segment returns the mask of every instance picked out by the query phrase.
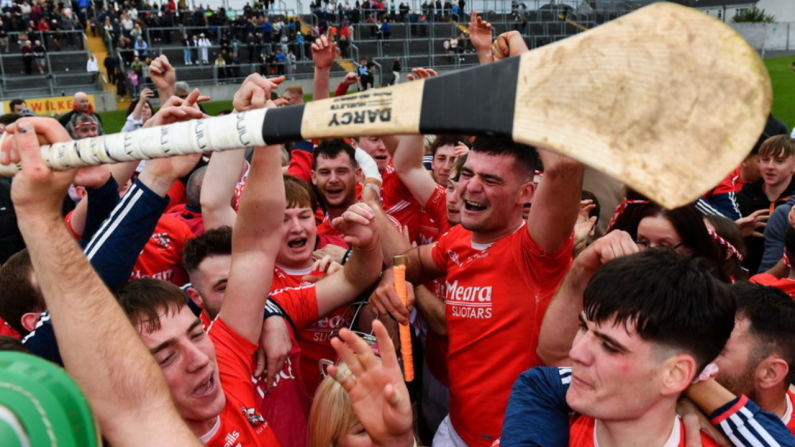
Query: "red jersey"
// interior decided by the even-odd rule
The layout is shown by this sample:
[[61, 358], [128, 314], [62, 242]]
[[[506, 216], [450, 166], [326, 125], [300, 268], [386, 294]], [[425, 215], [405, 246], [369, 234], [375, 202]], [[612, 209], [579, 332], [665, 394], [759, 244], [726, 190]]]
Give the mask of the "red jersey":
[[734, 193], [739, 193], [740, 191], [747, 182], [742, 179], [740, 175], [740, 168], [739, 166], [734, 170], [712, 190], [705, 194], [704, 198], [709, 198], [713, 195], [717, 194]]
[[175, 217], [187, 225], [196, 237], [200, 236], [204, 234], [204, 225], [201, 212], [194, 211], [187, 208], [187, 204], [182, 203], [171, 208], [166, 213]]
[[272, 447], [281, 447], [275, 436], [270, 425], [257, 411], [254, 388], [251, 381], [253, 372], [253, 358], [257, 349], [257, 345], [247, 340], [225, 324], [221, 318], [217, 318], [210, 327], [209, 335], [215, 347], [221, 385], [226, 399], [226, 404], [216, 424], [210, 432], [201, 437], [201, 441], [209, 447], [265, 446]]
[[[420, 242], [424, 245], [436, 242], [441, 236], [449, 231], [451, 227], [447, 219], [446, 196], [446, 189], [437, 185], [433, 193], [426, 203], [422, 210], [420, 229]], [[426, 363], [432, 375], [445, 386], [449, 386], [449, 381], [446, 362], [448, 350], [448, 340], [437, 335], [432, 331], [427, 331], [424, 355]], [[445, 278], [441, 277], [424, 284], [427, 289], [444, 302], [446, 294]], [[431, 228], [432, 224], [436, 228]]]
[[21, 338], [20, 334], [18, 333], [0, 317], [0, 335], [10, 336], [18, 340]]
[[148, 277], [166, 280], [176, 285], [181, 286], [189, 281], [187, 274], [181, 265], [181, 256], [184, 245], [193, 235], [187, 225], [172, 215], [164, 214], [159, 219], [152, 235], [147, 242], [137, 260], [132, 273], [130, 280]]
[[307, 322], [304, 318], [300, 321], [305, 322], [300, 327], [296, 321], [298, 343], [301, 348], [301, 373], [306, 389], [310, 396], [314, 396], [314, 392], [322, 380], [322, 375], [320, 371], [320, 362], [324, 360], [335, 361], [337, 355], [330, 342], [332, 333], [342, 327], [350, 327], [350, 318], [347, 314], [347, 307], [341, 308], [321, 318], [317, 318], [317, 301], [314, 284], [302, 281], [302, 277], [308, 275], [321, 276], [319, 272], [314, 272], [310, 269], [299, 271], [283, 269], [277, 266], [275, 269], [270, 296], [276, 302], [283, 307], [302, 293], [311, 293], [315, 300], [314, 305], [315, 318]]
[[760, 273], [750, 278], [749, 282], [778, 288], [786, 293], [791, 297], [795, 298], [795, 280], [787, 278], [782, 278], [780, 279], [768, 273]]
[[180, 181], [175, 181], [167, 193], [167, 196], [171, 199], [167, 207], [166, 212], [179, 205], [185, 203], [186, 199], [186, 188], [184, 184]]
[[[288, 358], [276, 378], [270, 393], [266, 394], [266, 373], [255, 379], [258, 407], [266, 420], [270, 421], [274, 432], [283, 447], [307, 447], [308, 419], [312, 396], [306, 390], [300, 368], [302, 353], [301, 347], [296, 338], [296, 328], [301, 328], [318, 318], [317, 299], [313, 283], [308, 286], [291, 289], [285, 288], [270, 294], [270, 297], [277, 300], [286, 316], [287, 327], [292, 344]], [[277, 275], [275, 271], [274, 283]]]
[[311, 185], [313, 157], [312, 153], [300, 149], [296, 149], [291, 152], [291, 160], [287, 169], [287, 173], [292, 175], [306, 183]]
[[[570, 424], [570, 433], [569, 446], [576, 447], [598, 447], [599, 445], [596, 436], [595, 426], [596, 422], [593, 418], [581, 415], [574, 415]], [[670, 437], [662, 447], [685, 447], [685, 428], [683, 423], [677, 415]], [[720, 446], [702, 431], [701, 434], [701, 442], [703, 447]]]
[[384, 210], [389, 216], [393, 217], [404, 226], [408, 226], [409, 230], [410, 240], [414, 241], [418, 239], [419, 233], [420, 207], [409, 190], [401, 180], [393, 167], [390, 163], [382, 174], [382, 186], [381, 190], [382, 206]]
[[455, 430], [467, 444], [473, 447], [487, 447], [500, 436], [505, 411], [512, 384], [523, 371], [542, 364], [535, 353], [542, 318], [571, 261], [572, 240], [571, 236], [556, 253], [546, 253], [532, 240], [525, 221], [513, 233], [491, 244], [472, 243], [472, 233], [460, 226], [454, 227], [440, 239], [432, 251], [433, 260], [440, 269], [446, 272], [446, 317], [449, 344], [448, 363], [450, 387], [450, 418]]
[[795, 418], [792, 417], [793, 409], [793, 402], [795, 399], [795, 393], [788, 389], [786, 395], [787, 410], [781, 419], [791, 433], [795, 434]]

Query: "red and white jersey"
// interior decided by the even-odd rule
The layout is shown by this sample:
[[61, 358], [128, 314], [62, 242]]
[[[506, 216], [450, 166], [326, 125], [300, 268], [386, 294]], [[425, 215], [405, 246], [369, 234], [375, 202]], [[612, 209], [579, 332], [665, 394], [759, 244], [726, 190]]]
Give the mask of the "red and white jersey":
[[793, 402], [795, 399], [795, 393], [788, 389], [785, 396], [787, 405], [787, 408], [785, 413], [781, 418], [782, 421], [789, 430], [789, 431], [795, 435], [795, 418], [792, 417], [793, 413]]
[[[258, 407], [266, 420], [270, 421], [274, 432], [283, 447], [307, 447], [308, 419], [312, 396], [306, 389], [301, 373], [302, 350], [296, 338], [296, 328], [301, 328], [318, 319], [317, 299], [314, 284], [308, 283], [307, 287], [273, 289], [270, 295], [282, 308], [288, 320], [287, 327], [292, 344], [289, 356], [275, 380], [271, 392], [267, 393], [266, 372], [254, 380], [257, 396]], [[274, 272], [274, 284], [278, 273]]]
[[[592, 418], [581, 415], [574, 415], [570, 423], [570, 433], [569, 446], [575, 447], [599, 447], [595, 429], [597, 421]], [[684, 424], [678, 416], [676, 416], [672, 431], [668, 439], [662, 447], [685, 447], [685, 429]], [[719, 445], [703, 432], [701, 432], [701, 438], [702, 446], [706, 447]]]
[[304, 282], [302, 278], [307, 275], [321, 276], [320, 272], [314, 272], [309, 269], [299, 271], [284, 269], [277, 266], [275, 269], [270, 296], [275, 301], [284, 309], [288, 302], [294, 300], [303, 293], [311, 293], [314, 300], [314, 318], [308, 320], [301, 319], [303, 325], [296, 324], [297, 333], [296, 337], [301, 349], [301, 375], [308, 393], [312, 396], [323, 378], [320, 369], [320, 362], [324, 360], [335, 361], [337, 355], [330, 342], [333, 332], [342, 327], [350, 327], [350, 320], [346, 307], [341, 308], [323, 317], [318, 319], [317, 301], [314, 283]]
[[210, 327], [209, 335], [215, 347], [221, 385], [226, 399], [226, 404], [215, 425], [210, 432], [201, 437], [201, 441], [209, 447], [238, 447], [247, 446], [270, 447], [281, 447], [267, 420], [259, 413], [252, 383], [253, 359], [258, 346], [238, 334], [224, 323], [221, 318], [217, 318]]
[[400, 179], [393, 166], [390, 163], [382, 174], [382, 186], [381, 190], [382, 206], [385, 212], [390, 216], [397, 220], [403, 226], [407, 226], [409, 230], [410, 240], [414, 241], [418, 239], [419, 234], [420, 214], [420, 206], [413, 197], [411, 193], [405, 185]]
[[173, 215], [164, 214], [159, 219], [152, 235], [145, 245], [135, 264], [130, 280], [142, 278], [155, 278], [165, 280], [179, 286], [189, 282], [188, 276], [181, 264], [181, 258], [182, 250], [187, 240], [194, 236], [189, 227]]
[[534, 242], [527, 229], [525, 221], [513, 233], [491, 244], [472, 243], [472, 233], [460, 226], [454, 227], [442, 237], [432, 250], [433, 260], [440, 269], [446, 272], [446, 316], [449, 344], [448, 363], [450, 387], [450, 416], [453, 427], [466, 443], [473, 447], [487, 447], [500, 436], [505, 411], [512, 384], [522, 372], [541, 363], [535, 352], [542, 318], [571, 261], [572, 237], [555, 253], [546, 253]]
[[749, 282], [778, 288], [786, 293], [791, 297], [795, 298], [795, 280], [787, 278], [782, 278], [780, 279], [768, 273], [760, 273], [750, 278]]
[[[446, 189], [437, 185], [433, 193], [422, 209], [420, 228], [420, 241], [423, 246], [437, 242], [442, 235], [447, 233], [451, 227], [447, 219], [446, 194]], [[426, 363], [432, 375], [445, 386], [449, 386], [447, 367], [448, 342], [446, 337], [440, 337], [432, 331], [427, 331], [424, 354]], [[446, 296], [445, 277], [439, 277], [423, 285], [440, 300], [444, 301]], [[422, 317], [418, 314], [418, 320]]]

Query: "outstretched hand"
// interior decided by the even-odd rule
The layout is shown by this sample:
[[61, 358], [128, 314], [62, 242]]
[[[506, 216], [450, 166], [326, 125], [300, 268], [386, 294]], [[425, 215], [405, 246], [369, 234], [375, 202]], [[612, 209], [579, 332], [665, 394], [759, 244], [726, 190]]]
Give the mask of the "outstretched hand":
[[47, 144], [72, 140], [63, 127], [52, 125], [56, 122], [48, 118], [23, 118], [6, 129], [6, 134], [2, 141], [2, 154], [0, 158], [0, 164], [22, 164], [22, 170], [15, 176], [11, 191], [11, 196], [17, 216], [21, 219], [27, 218], [50, 218], [59, 221], [63, 199], [76, 174], [76, 170], [52, 171], [45, 163], [41, 153], [40, 142]]
[[235, 94], [233, 100], [233, 106], [235, 111], [240, 112], [266, 107], [271, 97], [271, 91], [277, 88], [286, 78], [282, 76], [275, 78], [264, 79], [261, 75], [255, 73], [248, 76]]
[[343, 233], [345, 242], [352, 247], [365, 251], [369, 251], [375, 248], [375, 244], [379, 243], [379, 238], [375, 224], [375, 214], [370, 206], [364, 203], [356, 203], [350, 207], [340, 216], [331, 221], [332, 227]]
[[325, 70], [331, 67], [337, 55], [337, 44], [330, 39], [327, 35], [320, 35], [311, 46], [312, 56], [315, 68], [319, 70]]
[[477, 11], [472, 10], [469, 25], [469, 37], [472, 44], [478, 53], [483, 52], [489, 52], [492, 41], [492, 27], [490, 23], [486, 21], [481, 17], [477, 15]]
[[373, 328], [377, 338], [381, 356], [380, 362], [365, 341], [351, 331], [343, 328], [340, 332], [340, 339], [332, 339], [332, 345], [353, 374], [341, 374], [337, 366], [329, 366], [328, 371], [348, 393], [355, 414], [375, 445], [385, 447], [405, 447], [413, 445], [412, 421], [412, 412], [408, 391], [405, 385], [393, 344], [386, 329], [380, 321], [373, 321]]

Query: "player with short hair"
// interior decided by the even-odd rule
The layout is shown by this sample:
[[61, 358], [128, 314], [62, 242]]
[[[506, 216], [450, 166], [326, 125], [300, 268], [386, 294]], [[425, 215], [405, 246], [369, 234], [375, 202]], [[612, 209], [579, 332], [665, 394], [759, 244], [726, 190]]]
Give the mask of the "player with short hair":
[[778, 416], [791, 432], [795, 433], [795, 421], [792, 417], [795, 394], [788, 389], [795, 375], [795, 302], [790, 296], [775, 288], [743, 282], [730, 286], [738, 300], [738, 308], [733, 333], [715, 362], [720, 369], [716, 380], [735, 395], [745, 395], [762, 409]]
[[[694, 436], [685, 432], [685, 425], [676, 413], [677, 399], [691, 384], [705, 380], [711, 368], [705, 368], [721, 351], [733, 330], [737, 301], [728, 286], [716, 280], [703, 263], [666, 248], [645, 251], [613, 259], [613, 254], [622, 255], [632, 251], [626, 233], [614, 233], [582, 254], [593, 260], [609, 261], [598, 269], [579, 296], [582, 305], [571, 308], [565, 318], [579, 317], [579, 328], [568, 353], [570, 368], [539, 367], [523, 373], [514, 385], [507, 411], [500, 445], [586, 446], [615, 445], [683, 446], [692, 444]], [[733, 423], [719, 426], [736, 445], [792, 445], [792, 438], [775, 419], [761, 414], [753, 403], [719, 393], [710, 396], [718, 405], [707, 405], [702, 395], [689, 393], [712, 417], [713, 425], [730, 418]], [[719, 445], [700, 432], [701, 445]], [[553, 333], [542, 332], [542, 339]]]
[[[795, 140], [787, 135], [777, 135], [766, 139], [759, 150], [759, 156], [762, 178], [752, 183], [746, 184], [737, 196], [738, 205], [742, 216], [749, 216], [757, 211], [767, 209], [772, 213], [776, 207], [786, 202], [789, 197], [795, 193], [795, 183], [793, 179], [793, 170], [795, 170]], [[756, 274], [764, 252], [764, 238], [746, 237], [747, 252], [748, 252], [743, 264], [752, 274]]]
[[0, 318], [4, 320], [3, 324], [14, 330], [16, 337], [25, 336], [33, 330], [39, 317], [47, 308], [38, 286], [32, 279], [34, 274], [30, 254], [27, 249], [23, 249], [10, 257], [0, 268]]
[[326, 212], [323, 222], [318, 225], [317, 230], [319, 234], [337, 235], [336, 231], [330, 226], [330, 221], [342, 214], [346, 209], [357, 202], [357, 181], [361, 174], [361, 170], [358, 165], [353, 147], [341, 139], [328, 139], [323, 141], [313, 150], [312, 184], [316, 187]]
[[[534, 148], [499, 138], [479, 138], [475, 142], [461, 171], [459, 185], [462, 200], [461, 225], [442, 236], [436, 246], [421, 246], [408, 252], [407, 279], [416, 284], [447, 274], [446, 322], [449, 341], [448, 367], [450, 374], [450, 414], [436, 434], [435, 444], [450, 445], [488, 446], [499, 437], [508, 393], [503, 384], [532, 366], [541, 364], [534, 352], [542, 315], [571, 260], [572, 230], [578, 214], [583, 167], [578, 162], [540, 149], [546, 175], [537, 188], [532, 182], [537, 156]], [[390, 313], [401, 322], [407, 321], [408, 312], [394, 293], [391, 274], [387, 272], [371, 301], [380, 313]], [[522, 220], [522, 206], [532, 199], [533, 203], [528, 221]]]

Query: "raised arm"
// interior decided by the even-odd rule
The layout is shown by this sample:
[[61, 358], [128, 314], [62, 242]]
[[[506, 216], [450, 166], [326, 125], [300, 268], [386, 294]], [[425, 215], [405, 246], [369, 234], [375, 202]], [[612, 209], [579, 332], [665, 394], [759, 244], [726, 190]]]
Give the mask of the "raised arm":
[[[30, 252], [37, 280], [53, 320], [57, 320], [56, 332], [65, 366], [86, 396], [94, 412], [103, 435], [112, 444], [118, 446], [156, 445], [201, 445], [178, 415], [161, 371], [112, 295], [96, 274], [64, 226], [60, 216], [61, 201], [74, 175], [74, 171], [56, 173], [49, 170], [40, 156], [36, 133], [45, 135], [50, 142], [69, 140], [63, 129], [44, 119], [23, 119], [11, 128], [17, 156], [11, 156], [11, 162], [22, 161], [23, 169], [15, 178], [12, 194], [20, 227]], [[112, 349], [98, 349], [100, 339], [102, 346], [112, 346]]]
[[477, 53], [479, 63], [482, 65], [493, 62], [494, 60], [491, 53], [492, 35], [492, 26], [480, 17], [474, 9], [470, 16], [469, 30], [470, 40]]
[[314, 66], [313, 100], [325, 99], [329, 97], [329, 90], [330, 72], [336, 56], [337, 45], [328, 38], [327, 35], [322, 35], [311, 45], [312, 55]]
[[[262, 329], [262, 314], [272, 282], [272, 273], [282, 236], [281, 231], [273, 231], [274, 227], [279, 229], [283, 219], [286, 199], [281, 168], [281, 151], [277, 145], [256, 149], [233, 231], [232, 258], [226, 295], [219, 315], [227, 325], [252, 343], [258, 343]], [[235, 107], [239, 112], [265, 106], [274, 84], [258, 75], [249, 76], [235, 96]], [[274, 105], [268, 100], [269, 106]]]
[[214, 153], [211, 158], [204, 179], [200, 196], [202, 215], [206, 230], [227, 226], [233, 227], [237, 216], [232, 203], [235, 196], [235, 189], [245, 168], [245, 148]]
[[575, 336], [580, 327], [579, 316], [583, 309], [583, 295], [588, 283], [598, 268], [615, 258], [638, 252], [638, 248], [627, 232], [614, 231], [599, 239], [586, 249], [576, 258], [550, 303], [542, 322], [537, 350], [537, 354], [546, 366], [570, 366], [571, 362], [568, 356]]
[[165, 55], [160, 55], [151, 62], [149, 68], [149, 74], [150, 78], [157, 88], [158, 96], [161, 105], [165, 104], [174, 93], [174, 86], [176, 82], [176, 76], [175, 71]]
[[335, 218], [332, 222], [332, 226], [342, 232], [345, 236], [345, 241], [352, 247], [353, 251], [343, 269], [318, 281], [316, 287], [319, 315], [324, 315], [331, 312], [340, 307], [351, 302], [377, 281], [383, 265], [383, 258], [380, 240], [375, 220], [376, 216], [372, 209], [367, 204], [359, 203], [353, 205], [339, 217]]
[[544, 168], [544, 176], [540, 182], [532, 200], [532, 206], [527, 220], [533, 224], [527, 226], [533, 240], [546, 252], [550, 253], [557, 252], [571, 234], [580, 209], [583, 173], [583, 165], [571, 159], [543, 149], [538, 149]]

